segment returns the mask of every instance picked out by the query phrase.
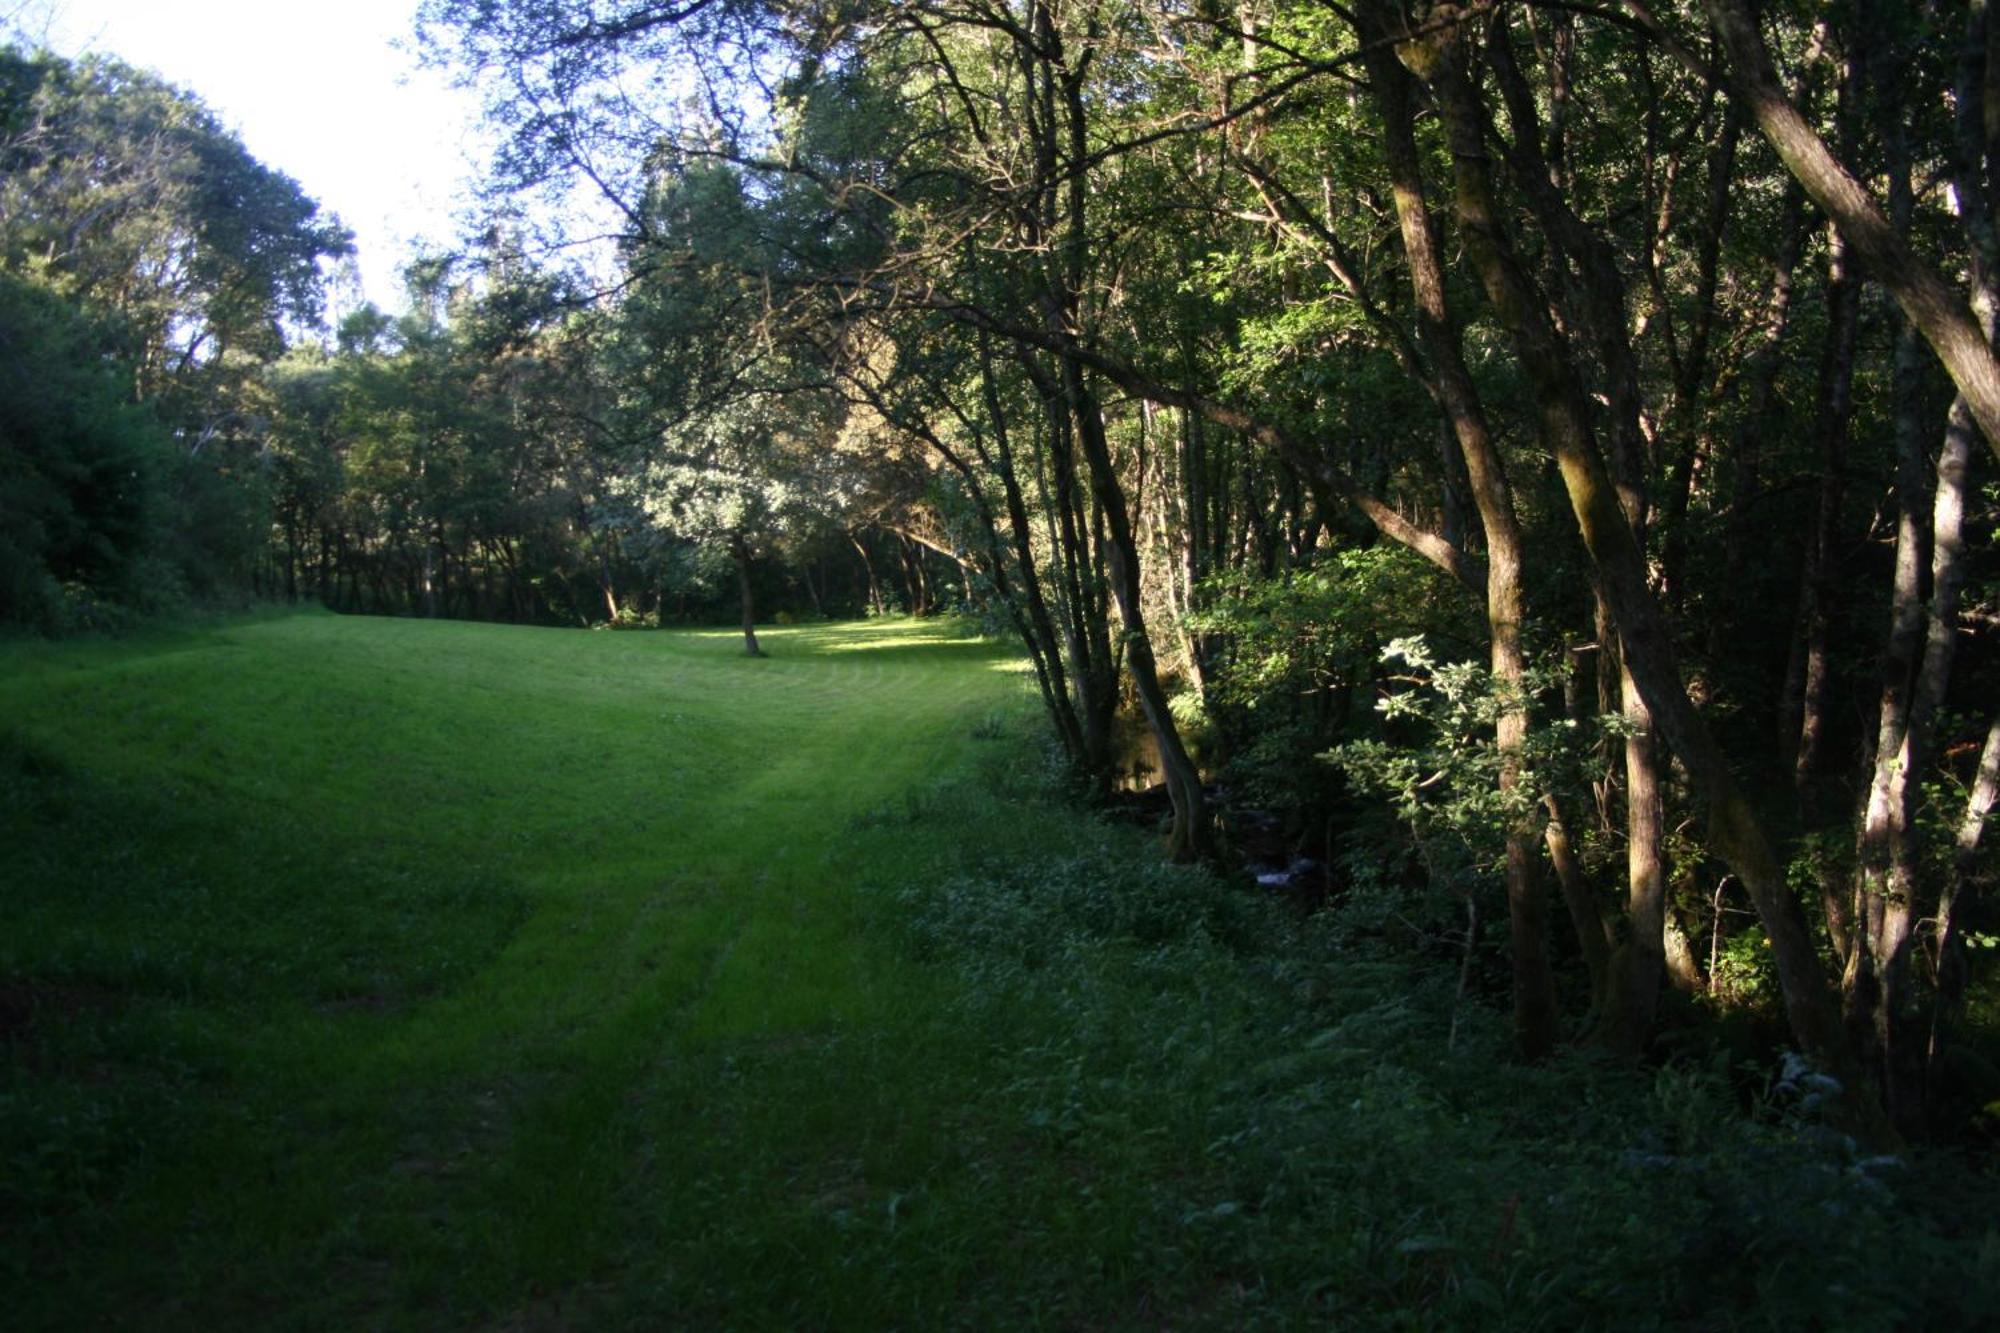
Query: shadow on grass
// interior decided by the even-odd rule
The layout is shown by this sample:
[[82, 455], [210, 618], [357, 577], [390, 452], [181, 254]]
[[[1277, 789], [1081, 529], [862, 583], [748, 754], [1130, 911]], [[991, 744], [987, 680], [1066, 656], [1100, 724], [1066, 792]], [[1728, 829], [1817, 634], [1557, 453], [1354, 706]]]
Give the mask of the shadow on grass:
[[250, 1049], [282, 1041], [306, 1088], [329, 1087], [339, 1073], [338, 1043], [315, 1053], [310, 1035], [404, 1010], [453, 990], [503, 947], [526, 917], [526, 898], [477, 866], [420, 865], [384, 850], [339, 845], [281, 808], [244, 809], [191, 785], [117, 780], [78, 767], [10, 729], [0, 729], [0, 872], [9, 924], [0, 941], [0, 1192], [0, 1232], [23, 1238], [0, 1263], [0, 1288], [54, 1290], [46, 1282], [140, 1179], [163, 1168], [235, 1181], [252, 1141], [285, 1141], [276, 1121], [248, 1125], [251, 1084], [238, 1070]]

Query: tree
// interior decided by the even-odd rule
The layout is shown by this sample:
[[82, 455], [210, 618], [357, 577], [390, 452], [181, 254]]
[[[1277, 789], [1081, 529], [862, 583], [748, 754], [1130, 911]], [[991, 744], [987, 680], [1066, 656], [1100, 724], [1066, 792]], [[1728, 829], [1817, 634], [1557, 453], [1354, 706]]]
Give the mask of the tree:
[[103, 366], [122, 366], [121, 397], [138, 404], [178, 447], [144, 467], [130, 467], [130, 490], [155, 497], [150, 519], [97, 525], [98, 541], [126, 545], [122, 555], [95, 558], [87, 582], [130, 601], [141, 589], [113, 574], [149, 555], [154, 597], [172, 601], [172, 582], [211, 593], [249, 582], [261, 537], [260, 423], [251, 408], [255, 375], [286, 348], [286, 329], [317, 320], [321, 260], [347, 253], [349, 240], [290, 179], [260, 164], [192, 97], [113, 60], [90, 58], [74, 62], [10, 45], [0, 49], [0, 269], [11, 283], [43, 288], [97, 331], [85, 338], [71, 336], [81, 325], [53, 304], [24, 296], [12, 310], [29, 324], [46, 318], [51, 348], [93, 362], [67, 374], [42, 361], [50, 383], [70, 383], [83, 401], [98, 401]]

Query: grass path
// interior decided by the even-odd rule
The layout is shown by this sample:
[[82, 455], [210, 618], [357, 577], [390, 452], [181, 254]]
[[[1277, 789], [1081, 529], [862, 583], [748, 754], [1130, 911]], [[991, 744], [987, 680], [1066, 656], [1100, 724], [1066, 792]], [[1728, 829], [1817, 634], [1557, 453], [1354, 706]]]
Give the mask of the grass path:
[[721, 1302], [769, 1285], [785, 1219], [837, 1211], [888, 1158], [921, 1173], [925, 977], [872, 942], [858, 922], [855, 883], [895, 850], [855, 834], [856, 817], [966, 763], [975, 722], [1023, 696], [1005, 655], [930, 625], [900, 624], [772, 631], [767, 661], [744, 660], [730, 634], [607, 635], [300, 615], [134, 644], [9, 648], [0, 660], [5, 777], [13, 786], [0, 874], [13, 927], [0, 949], [22, 1050], [5, 1103], [15, 1156], [38, 1155], [10, 1222], [37, 1233], [23, 1298], [58, 1325], [156, 1311], [168, 1322], [445, 1322], [479, 1311], [559, 1324], [594, 1307]]

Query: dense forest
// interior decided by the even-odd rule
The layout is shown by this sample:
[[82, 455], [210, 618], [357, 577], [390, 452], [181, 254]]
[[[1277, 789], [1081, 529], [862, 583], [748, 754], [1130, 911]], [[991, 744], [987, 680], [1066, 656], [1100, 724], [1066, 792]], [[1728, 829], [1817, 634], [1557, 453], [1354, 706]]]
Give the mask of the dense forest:
[[350, 240], [287, 177], [254, 161], [192, 96], [115, 62], [10, 49], [0, 60], [0, 619], [59, 634], [227, 595], [319, 601], [339, 611], [630, 628], [740, 616], [749, 651], [770, 619], [963, 612], [1025, 651], [1058, 761], [1083, 799], [1159, 812], [1180, 859], [1277, 858], [1275, 880], [1361, 896], [1507, 1004], [1526, 1058], [1578, 1039], [1633, 1056], [1697, 1015], [1751, 1014], [1840, 1083], [1845, 1126], [1866, 1141], [1989, 1134], [2000, 1078], [1989, 1058], [1992, 845], [1980, 835], [2000, 784], [1999, 370], [1990, 347], [2000, 283], [2000, 32], [1979, 0], [1641, 4], [1058, 0], [790, 3], [785, 0], [428, 0], [420, 24], [430, 56], [482, 90], [505, 143], [470, 243], [410, 267], [408, 314], [337, 300]]

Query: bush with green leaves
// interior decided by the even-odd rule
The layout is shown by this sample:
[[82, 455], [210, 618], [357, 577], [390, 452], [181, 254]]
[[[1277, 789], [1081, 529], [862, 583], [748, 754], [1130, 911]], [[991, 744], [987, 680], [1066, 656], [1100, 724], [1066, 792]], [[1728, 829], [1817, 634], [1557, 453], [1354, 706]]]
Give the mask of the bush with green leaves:
[[1225, 760], [1223, 774], [1236, 803], [1282, 813], [1296, 830], [1333, 818], [1348, 794], [1337, 773], [1314, 760], [1330, 746], [1376, 726], [1366, 703], [1380, 675], [1379, 652], [1385, 637], [1425, 634], [1450, 642], [1474, 633], [1463, 608], [1409, 552], [1388, 546], [1323, 553], [1313, 564], [1268, 578], [1248, 568], [1215, 575], [1202, 584], [1199, 612], [1188, 616], [1188, 628], [1209, 644], [1213, 661], [1200, 713]]
[[131, 367], [109, 352], [119, 341], [116, 331], [32, 282], [0, 274], [0, 620], [52, 631], [110, 627], [114, 606], [139, 600], [159, 568], [148, 560], [163, 546], [167, 527], [163, 490], [171, 469], [171, 441], [151, 413], [131, 403]]
[[[1488, 668], [1471, 661], [1444, 661], [1424, 638], [1396, 638], [1382, 650], [1382, 661], [1398, 668], [1375, 706], [1384, 723], [1382, 736], [1351, 741], [1321, 755], [1358, 788], [1386, 798], [1420, 858], [1430, 885], [1460, 896], [1497, 881], [1506, 830], [1537, 816], [1544, 793], [1555, 788], [1581, 797], [1602, 766], [1603, 738], [1618, 731], [1619, 720], [1608, 716], [1583, 723], [1571, 718], [1534, 719], [1517, 755], [1518, 780], [1508, 792], [1500, 787], [1502, 760], [1493, 728], [1502, 711], [1512, 704]], [[1557, 687], [1560, 678], [1552, 667], [1530, 669], [1523, 684], [1532, 696]]]

